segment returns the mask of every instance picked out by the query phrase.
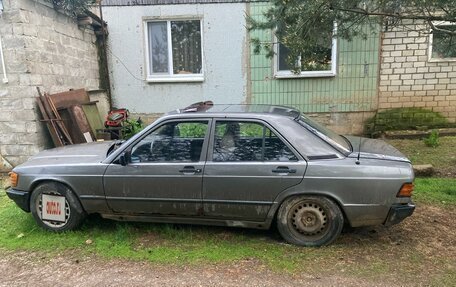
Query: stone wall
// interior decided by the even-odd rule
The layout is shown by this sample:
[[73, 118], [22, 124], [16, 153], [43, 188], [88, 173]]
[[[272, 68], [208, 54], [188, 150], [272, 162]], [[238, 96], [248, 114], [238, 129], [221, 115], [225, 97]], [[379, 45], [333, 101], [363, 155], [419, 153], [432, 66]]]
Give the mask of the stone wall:
[[382, 42], [381, 53], [381, 61], [379, 91], [379, 104], [378, 108], [382, 110], [394, 108], [411, 107], [416, 107], [428, 109], [440, 113], [448, 119], [452, 123], [456, 122], [456, 61], [452, 60], [429, 61], [429, 33], [418, 32], [417, 30], [427, 29], [422, 25], [411, 22], [406, 31], [389, 31], [384, 33]]
[[40, 122], [35, 101], [37, 94], [36, 87], [40, 87], [42, 91], [53, 93], [77, 88], [98, 89], [99, 83], [98, 61], [95, 35], [92, 29], [88, 27], [79, 27], [74, 19], [54, 10], [48, 3], [37, 0], [5, 0], [3, 13], [0, 18], [0, 33], [3, 43], [4, 55], [7, 73], [8, 83], [0, 83], [0, 154], [14, 166], [22, 162], [48, 145], [48, 135], [43, 123]]

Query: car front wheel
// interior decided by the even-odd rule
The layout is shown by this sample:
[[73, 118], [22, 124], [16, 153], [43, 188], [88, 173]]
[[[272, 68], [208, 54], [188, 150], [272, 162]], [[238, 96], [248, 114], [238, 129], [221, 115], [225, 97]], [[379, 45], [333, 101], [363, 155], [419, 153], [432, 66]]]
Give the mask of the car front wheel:
[[59, 232], [76, 229], [82, 222], [86, 216], [86, 214], [78, 199], [68, 187], [60, 183], [54, 182], [47, 182], [39, 185], [32, 191], [30, 202], [30, 207], [32, 214], [38, 225], [45, 229], [52, 231]]
[[342, 231], [344, 220], [343, 215], [338, 205], [331, 200], [325, 197], [315, 196], [296, 196], [285, 200], [280, 207], [277, 216], [277, 224], [279, 232], [286, 241], [292, 244], [303, 246], [317, 246], [328, 245], [336, 239]]

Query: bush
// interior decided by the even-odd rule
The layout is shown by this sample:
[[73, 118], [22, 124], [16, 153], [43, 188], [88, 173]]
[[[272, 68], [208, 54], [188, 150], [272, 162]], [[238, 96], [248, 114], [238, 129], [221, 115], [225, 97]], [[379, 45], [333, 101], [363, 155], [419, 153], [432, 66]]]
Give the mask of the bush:
[[375, 116], [365, 123], [365, 133], [372, 136], [386, 131], [395, 130], [424, 130], [436, 128], [440, 128], [449, 126], [448, 120], [439, 113], [424, 109], [418, 108], [398, 108], [378, 112]]
[[430, 137], [428, 137], [424, 139], [424, 144], [425, 142], [426, 146], [435, 148], [439, 146], [439, 134], [437, 130], [432, 130], [429, 136]]

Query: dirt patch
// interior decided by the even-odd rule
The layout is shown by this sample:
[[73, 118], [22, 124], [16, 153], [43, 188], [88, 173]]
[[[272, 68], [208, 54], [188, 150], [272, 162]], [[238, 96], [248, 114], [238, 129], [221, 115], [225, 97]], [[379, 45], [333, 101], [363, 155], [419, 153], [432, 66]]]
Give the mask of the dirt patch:
[[[198, 266], [159, 266], [144, 262], [137, 262], [118, 260], [103, 260], [94, 256], [80, 258], [76, 255], [62, 255], [52, 258], [33, 253], [11, 253], [0, 258], [0, 267], [2, 271], [2, 278], [0, 286], [127, 286], [333, 286], [337, 285], [350, 286], [361, 286], [372, 285], [374, 282], [341, 276], [335, 276], [323, 278], [309, 274], [305, 274], [297, 276], [275, 273], [271, 271], [256, 261], [245, 260], [229, 265], [222, 264]], [[391, 286], [386, 284], [375, 284], [375, 286]]]

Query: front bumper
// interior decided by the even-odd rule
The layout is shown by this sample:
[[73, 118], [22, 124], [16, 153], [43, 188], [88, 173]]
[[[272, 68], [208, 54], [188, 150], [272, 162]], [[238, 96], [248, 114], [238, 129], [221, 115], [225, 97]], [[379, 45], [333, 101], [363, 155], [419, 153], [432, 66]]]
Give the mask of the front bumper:
[[13, 200], [21, 209], [27, 212], [30, 212], [30, 207], [29, 203], [30, 199], [30, 193], [28, 192], [12, 189], [14, 188], [8, 188], [6, 192], [9, 198]]
[[391, 207], [386, 220], [385, 219], [384, 225], [388, 226], [393, 225], [399, 223], [407, 217], [411, 216], [413, 213], [415, 209], [415, 205], [412, 203], [410, 203], [406, 205], [394, 205]]

